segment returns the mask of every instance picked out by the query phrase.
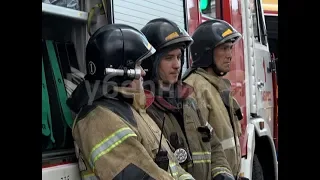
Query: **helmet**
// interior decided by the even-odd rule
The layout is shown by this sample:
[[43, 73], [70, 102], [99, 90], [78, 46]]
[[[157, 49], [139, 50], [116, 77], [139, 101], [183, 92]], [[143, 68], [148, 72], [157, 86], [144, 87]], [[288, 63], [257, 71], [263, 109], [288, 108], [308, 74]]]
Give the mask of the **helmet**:
[[[148, 80], [156, 75], [156, 68], [154, 71], [154, 67], [156, 67], [160, 60], [159, 55], [164, 52], [173, 48], [188, 48], [192, 44], [193, 40], [185, 30], [181, 28], [174, 22], [164, 18], [158, 18], [150, 21], [140, 30], [146, 37], [151, 44], [157, 51], [156, 55], [157, 57], [152, 57], [150, 61], [144, 61], [141, 66], [149, 71], [144, 78]], [[182, 66], [184, 65], [182, 60]], [[180, 59], [184, 60], [183, 59], [183, 57]]]
[[191, 54], [193, 62], [192, 64], [192, 68], [205, 67], [213, 66], [214, 71], [215, 69], [215, 63], [213, 57], [213, 49], [219, 45], [225, 43], [230, 42], [234, 43], [241, 39], [242, 35], [229, 24], [225, 21], [217, 19], [209, 20], [199, 25], [196, 29], [192, 37], [194, 39], [194, 43], [191, 46]]
[[97, 30], [90, 38], [87, 44], [86, 49], [86, 64], [87, 74], [85, 78], [90, 81], [95, 80], [106, 80], [105, 77], [109, 75], [112, 76], [106, 81], [111, 80], [117, 83], [118, 85], [124, 81], [128, 80], [139, 79], [141, 74], [141, 69], [135, 69], [136, 63], [145, 59], [155, 53], [155, 49], [153, 47], [148, 41], [144, 35], [138, 30], [130, 26], [122, 24], [110, 24], [102, 27]]

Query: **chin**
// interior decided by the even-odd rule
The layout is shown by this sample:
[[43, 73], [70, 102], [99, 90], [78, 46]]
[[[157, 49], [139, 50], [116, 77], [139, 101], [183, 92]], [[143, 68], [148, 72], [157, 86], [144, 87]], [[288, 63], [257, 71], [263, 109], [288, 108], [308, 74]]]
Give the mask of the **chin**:
[[170, 84], [174, 84], [177, 83], [178, 79], [174, 79], [170, 81]]
[[227, 69], [223, 69], [222, 72], [227, 73], [230, 71], [230, 68], [225, 68]]

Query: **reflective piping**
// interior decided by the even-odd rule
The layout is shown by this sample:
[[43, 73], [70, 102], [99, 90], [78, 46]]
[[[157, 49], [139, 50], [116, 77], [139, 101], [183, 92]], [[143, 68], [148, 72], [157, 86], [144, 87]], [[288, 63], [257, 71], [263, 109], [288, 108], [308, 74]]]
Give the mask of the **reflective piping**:
[[215, 177], [220, 174], [224, 174], [229, 176], [233, 178], [234, 178], [234, 177], [230, 171], [230, 170], [224, 167], [215, 167], [217, 168], [213, 168], [211, 171], [213, 175], [212, 177], [214, 178]]
[[94, 168], [94, 163], [103, 155], [109, 152], [124, 141], [129, 137], [136, 136], [137, 136], [129, 127], [125, 127], [120, 129], [103, 140], [92, 149], [89, 158], [90, 156], [89, 163], [93, 170]]
[[177, 177], [178, 175], [178, 170], [176, 166], [176, 163], [172, 162], [171, 163], [170, 161], [169, 166], [171, 172], [171, 176], [175, 178], [175, 179], [179, 178]]
[[171, 163], [170, 161], [169, 166], [171, 172], [171, 176], [175, 179], [182, 180], [196, 180], [189, 174], [182, 174], [178, 179], [178, 169], [176, 165], [176, 163], [172, 162]]
[[213, 130], [212, 126], [207, 122], [206, 121], [205, 127], [206, 125], [209, 129], [211, 133]]
[[82, 180], [99, 180], [95, 175], [94, 173], [89, 173], [91, 174], [82, 175], [81, 179], [82, 177]]
[[235, 148], [235, 142], [234, 137], [231, 137], [231, 138], [223, 140], [222, 142], [221, 140], [221, 144], [224, 150], [228, 149]]
[[211, 163], [211, 152], [194, 152], [192, 153], [193, 163]]
[[193, 167], [193, 163], [191, 161], [187, 166], [187, 168], [189, 168]]
[[185, 174], [181, 175], [178, 179], [179, 180], [196, 180], [189, 174]]

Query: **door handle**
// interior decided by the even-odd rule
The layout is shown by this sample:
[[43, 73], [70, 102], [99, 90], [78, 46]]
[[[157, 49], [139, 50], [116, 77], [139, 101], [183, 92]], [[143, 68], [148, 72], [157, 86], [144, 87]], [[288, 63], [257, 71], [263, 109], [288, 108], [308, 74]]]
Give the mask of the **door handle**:
[[260, 91], [261, 89], [262, 88], [263, 88], [265, 84], [264, 82], [260, 81], [258, 81], [257, 83], [257, 87]]

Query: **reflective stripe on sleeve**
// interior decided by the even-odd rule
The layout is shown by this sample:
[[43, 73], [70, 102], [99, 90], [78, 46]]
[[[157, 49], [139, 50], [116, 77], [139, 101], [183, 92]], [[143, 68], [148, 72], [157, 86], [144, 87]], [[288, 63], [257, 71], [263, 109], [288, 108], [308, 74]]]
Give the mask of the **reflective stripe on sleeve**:
[[193, 163], [211, 163], [211, 152], [192, 152]]
[[109, 152], [124, 141], [129, 137], [136, 136], [137, 136], [129, 127], [125, 127], [118, 130], [114, 133], [109, 136], [96, 145], [92, 150], [89, 157], [90, 158], [89, 163], [93, 170], [94, 168], [94, 164], [100, 157]]

